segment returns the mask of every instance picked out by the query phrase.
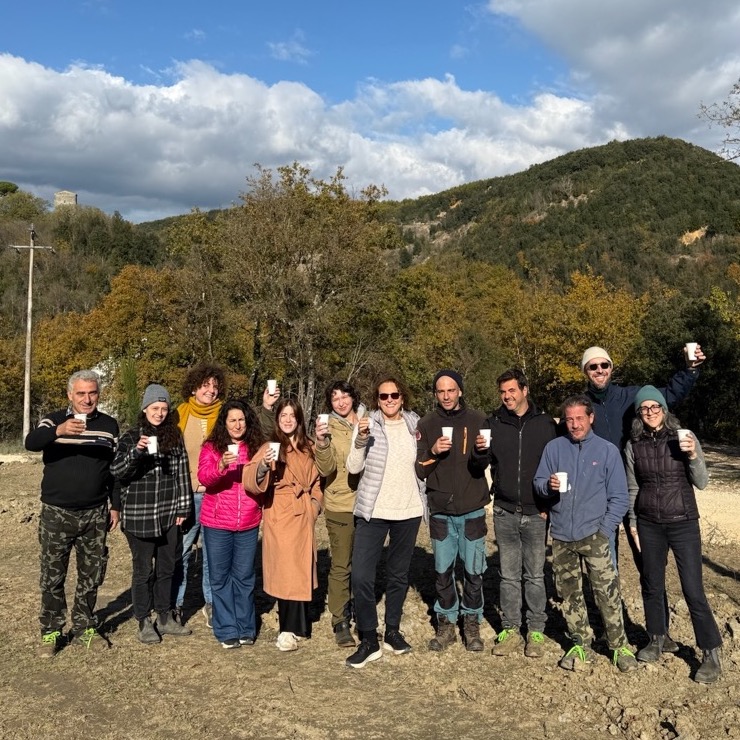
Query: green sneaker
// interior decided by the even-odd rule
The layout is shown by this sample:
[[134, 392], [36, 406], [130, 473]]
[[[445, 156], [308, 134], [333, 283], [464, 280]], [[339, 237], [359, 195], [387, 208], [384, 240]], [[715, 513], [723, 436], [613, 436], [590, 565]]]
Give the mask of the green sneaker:
[[498, 633], [496, 643], [492, 649], [491, 654], [497, 656], [505, 656], [509, 655], [518, 649], [522, 645], [523, 641], [519, 628], [505, 628]]
[[566, 670], [577, 671], [582, 670], [592, 663], [594, 658], [594, 654], [590, 647], [575, 643], [561, 659], [559, 662], [560, 667]]
[[93, 627], [89, 627], [82, 632], [75, 635], [72, 640], [73, 644], [84, 647], [86, 650], [95, 651], [108, 649], [109, 645], [106, 639]]
[[538, 658], [543, 657], [545, 650], [545, 637], [540, 631], [528, 631], [525, 649], [524, 653], [526, 657], [533, 658]]
[[628, 672], [637, 669], [638, 664], [634, 654], [628, 647], [621, 647], [613, 651], [613, 662], [621, 672]]
[[56, 631], [48, 632], [42, 635], [41, 643], [38, 647], [37, 652], [38, 657], [46, 659], [54, 657], [59, 648], [61, 639], [61, 632], [57, 630]]

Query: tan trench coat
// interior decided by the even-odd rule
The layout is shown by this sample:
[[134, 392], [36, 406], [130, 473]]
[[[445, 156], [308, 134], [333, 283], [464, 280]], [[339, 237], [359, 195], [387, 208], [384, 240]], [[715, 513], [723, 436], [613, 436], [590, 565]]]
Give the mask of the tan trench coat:
[[243, 470], [243, 484], [246, 490], [254, 494], [264, 494], [262, 551], [263, 585], [265, 592], [276, 598], [299, 601], [311, 601], [313, 589], [317, 588], [317, 553], [315, 533], [315, 522], [318, 516], [313, 500], [318, 502], [320, 511], [323, 500], [319, 475], [313, 460], [309, 455], [292, 450], [288, 452], [284, 475], [276, 482], [274, 470], [267, 473], [261, 484], [257, 484], [257, 466], [264, 457], [268, 447], [265, 443]]

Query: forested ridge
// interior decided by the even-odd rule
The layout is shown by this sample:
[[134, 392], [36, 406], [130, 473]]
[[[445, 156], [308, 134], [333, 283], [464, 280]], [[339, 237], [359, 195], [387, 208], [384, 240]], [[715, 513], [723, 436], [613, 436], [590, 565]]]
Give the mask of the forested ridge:
[[[734, 442], [740, 438], [737, 418], [740, 316], [740, 168], [707, 151], [678, 140], [661, 138], [618, 142], [573, 152], [513, 175], [473, 183], [415, 200], [388, 202], [381, 186], [369, 185], [359, 195], [349, 192], [341, 169], [324, 181], [296, 162], [273, 171], [256, 167], [236, 205], [224, 211], [200, 212], [137, 226], [89, 207], [62, 207], [54, 211], [29, 193], [0, 188], [0, 243], [27, 244], [29, 221], [34, 221], [38, 243], [54, 246], [57, 254], [36, 253], [33, 397], [34, 415], [64, 402], [65, 376], [80, 367], [99, 366], [106, 374], [108, 401], [125, 421], [132, 418], [139, 392], [148, 381], [163, 381], [176, 397], [184, 367], [210, 357], [231, 369], [231, 392], [255, 396], [267, 377], [278, 377], [284, 393], [294, 393], [314, 413], [319, 412], [325, 384], [337, 377], [349, 378], [364, 390], [378, 371], [392, 369], [407, 378], [415, 395], [412, 404], [422, 414], [431, 406], [430, 381], [437, 368], [452, 365], [465, 374], [467, 402], [488, 411], [498, 404], [495, 377], [513, 364], [528, 372], [533, 397], [552, 413], [567, 394], [584, 386], [578, 363], [584, 348], [597, 343], [610, 349], [622, 381], [664, 383], [681, 364], [684, 341], [700, 341], [710, 357], [694, 393], [679, 411], [682, 420], [705, 437]], [[27, 253], [4, 249], [1, 255], [0, 438], [16, 437], [20, 431]]]

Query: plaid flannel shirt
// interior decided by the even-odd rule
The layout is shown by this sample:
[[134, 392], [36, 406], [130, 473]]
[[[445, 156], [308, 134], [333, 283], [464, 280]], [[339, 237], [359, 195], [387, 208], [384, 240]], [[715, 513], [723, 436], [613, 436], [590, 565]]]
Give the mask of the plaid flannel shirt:
[[174, 525], [177, 517], [188, 518], [192, 507], [192, 496], [188, 460], [184, 444], [167, 454], [157, 453], [153, 455], [135, 448], [142, 433], [137, 427], [122, 434], [112, 465], [113, 475], [120, 481], [121, 523], [124, 531], [141, 538], [153, 538], [161, 535]]

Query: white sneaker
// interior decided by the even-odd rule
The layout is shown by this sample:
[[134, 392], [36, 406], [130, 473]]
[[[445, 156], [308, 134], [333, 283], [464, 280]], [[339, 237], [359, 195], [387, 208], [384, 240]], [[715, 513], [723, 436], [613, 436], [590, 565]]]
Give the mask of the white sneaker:
[[278, 636], [276, 643], [276, 647], [281, 651], [293, 651], [298, 649], [298, 642], [295, 635], [290, 632], [281, 632]]

